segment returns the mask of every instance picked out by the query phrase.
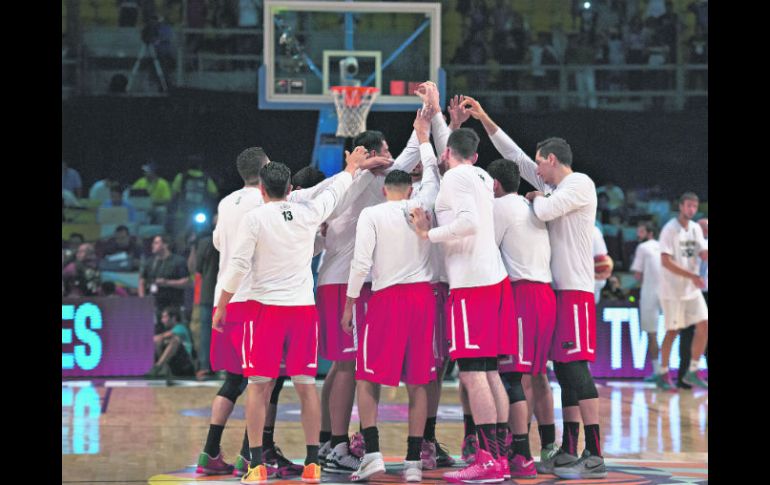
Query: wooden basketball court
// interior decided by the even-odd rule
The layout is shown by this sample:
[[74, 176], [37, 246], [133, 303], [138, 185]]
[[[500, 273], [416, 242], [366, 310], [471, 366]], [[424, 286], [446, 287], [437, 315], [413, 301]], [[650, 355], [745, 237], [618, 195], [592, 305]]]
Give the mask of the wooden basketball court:
[[[222, 382], [120, 380], [66, 381], [62, 382], [62, 483], [196, 483], [239, 483], [236, 477], [207, 477], [195, 474], [194, 464], [206, 438], [211, 401]], [[636, 484], [707, 483], [708, 477], [708, 391], [683, 389], [676, 393], [657, 391], [652, 385], [634, 381], [597, 380], [600, 398], [602, 447], [609, 471], [608, 478], [594, 482]], [[400, 483], [400, 463], [406, 451], [407, 423], [407, 398], [405, 388], [383, 387], [379, 426], [382, 453], [388, 458], [388, 474], [378, 477], [374, 482]], [[287, 382], [280, 397], [275, 435], [276, 443], [288, 458], [298, 461], [304, 459], [305, 447], [299, 416], [299, 403], [291, 384]], [[445, 382], [436, 434], [452, 455], [459, 455], [463, 431], [462, 415], [456, 382]], [[232, 462], [239, 450], [245, 426], [243, 403], [239, 400], [222, 438], [222, 446], [227, 460]], [[534, 479], [513, 482], [527, 484], [570, 483], [594, 483], [589, 481], [565, 481], [550, 475], [542, 475]], [[561, 414], [558, 385], [553, 384], [556, 409], [557, 444], [561, 441]], [[532, 423], [530, 438], [531, 448], [537, 459], [540, 447], [536, 423]], [[444, 469], [425, 473], [423, 482], [440, 483]], [[346, 482], [346, 476], [323, 474], [323, 483]], [[350, 433], [359, 428], [355, 408]], [[583, 429], [578, 452], [582, 451]], [[268, 482], [290, 482], [285, 479]]]

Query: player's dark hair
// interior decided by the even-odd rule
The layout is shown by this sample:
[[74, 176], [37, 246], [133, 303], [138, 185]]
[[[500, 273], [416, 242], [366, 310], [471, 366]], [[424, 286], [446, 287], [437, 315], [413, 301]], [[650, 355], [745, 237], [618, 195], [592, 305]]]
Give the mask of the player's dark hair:
[[236, 163], [238, 172], [239, 174], [246, 184], [254, 184], [258, 182], [260, 169], [269, 162], [267, 155], [261, 147], [251, 147], [244, 150], [238, 155]]
[[354, 147], [359, 146], [363, 146], [368, 152], [372, 150], [379, 153], [385, 140], [384, 134], [382, 132], [375, 130], [368, 130], [361, 133], [354, 138], [353, 145]]
[[115, 233], [121, 232], [122, 231], [128, 233], [126, 234], [130, 234], [130, 232], [127, 226], [123, 225], [119, 225], [115, 230]]
[[514, 193], [518, 190], [520, 183], [520, 171], [518, 165], [513, 161], [506, 159], [497, 159], [490, 163], [486, 170], [493, 178], [499, 182], [506, 193]]
[[546, 158], [549, 154], [554, 154], [560, 163], [567, 166], [571, 166], [573, 158], [571, 147], [563, 138], [554, 137], [550, 137], [538, 143], [535, 151], [539, 151], [542, 158]]
[[291, 171], [286, 165], [279, 162], [271, 162], [262, 167], [259, 172], [259, 176], [261, 183], [270, 198], [280, 199], [286, 196], [291, 177]]
[[411, 187], [412, 183], [412, 179], [410, 175], [406, 172], [401, 170], [393, 170], [386, 176], [384, 181], [384, 185], [388, 186], [403, 187]]
[[472, 129], [466, 128], [459, 128], [450, 135], [447, 142], [447, 147], [463, 159], [469, 159], [476, 153], [480, 139], [478, 135]]
[[699, 197], [693, 192], [688, 191], [682, 194], [679, 199], [679, 205], [683, 204], [686, 200], [694, 200], [699, 203]]
[[647, 232], [653, 234], [653, 237], [656, 237], [658, 234], [658, 230], [656, 225], [653, 221], [649, 220], [645, 221], [639, 221], [638, 226], [644, 227]]
[[297, 187], [308, 188], [316, 185], [325, 179], [326, 175], [321, 171], [314, 167], [306, 166], [295, 173], [292, 177], [292, 186]]

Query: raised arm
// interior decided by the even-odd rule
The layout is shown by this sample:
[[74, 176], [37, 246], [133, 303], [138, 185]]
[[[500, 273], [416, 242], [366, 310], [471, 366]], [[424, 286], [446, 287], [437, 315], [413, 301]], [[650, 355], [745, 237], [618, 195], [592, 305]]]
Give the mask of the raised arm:
[[503, 157], [512, 160], [518, 165], [522, 177], [540, 191], [550, 191], [549, 188], [542, 179], [537, 174], [537, 164], [500, 128], [496, 124], [483, 109], [478, 101], [469, 97], [465, 97], [465, 103], [470, 113], [473, 117], [481, 122], [494, 146]]
[[333, 212], [342, 199], [345, 193], [352, 184], [352, 177], [357, 169], [359, 163], [365, 159], [366, 155], [365, 147], [357, 146], [352, 153], [345, 151], [346, 161], [346, 166], [344, 171], [336, 176], [331, 184], [319, 195], [309, 203], [311, 208], [315, 211], [318, 216], [318, 224], [327, 219]]
[[420, 144], [420, 156], [423, 166], [422, 188], [415, 200], [422, 207], [427, 210], [432, 210], [439, 190], [439, 184], [440, 178], [437, 163], [437, 159], [429, 140], [429, 133], [430, 125], [432, 121], [427, 118], [428, 113], [423, 110], [418, 110], [414, 125]]

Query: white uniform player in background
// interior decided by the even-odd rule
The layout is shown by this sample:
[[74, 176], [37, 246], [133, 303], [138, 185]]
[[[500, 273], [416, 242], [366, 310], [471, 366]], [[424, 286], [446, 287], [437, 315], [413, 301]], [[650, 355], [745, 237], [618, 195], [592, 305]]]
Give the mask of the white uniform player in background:
[[653, 368], [653, 374], [644, 380], [648, 382], [655, 382], [659, 387], [663, 387], [663, 383], [660, 379], [660, 368], [657, 332], [659, 317], [661, 310], [658, 294], [659, 290], [661, 267], [660, 244], [655, 238], [655, 228], [653, 222], [641, 222], [637, 227], [637, 235], [639, 242], [636, 248], [632, 264], [630, 269], [641, 286], [639, 304], [638, 302], [641, 327], [648, 337], [648, 347], [647, 358]]
[[700, 274], [699, 258], [704, 261], [708, 261], [708, 245], [703, 235], [701, 227], [691, 219], [697, 214], [699, 200], [696, 194], [688, 192], [680, 197], [678, 217], [670, 220], [661, 230], [660, 241], [662, 270], [659, 294], [667, 331], [662, 345], [661, 366], [660, 373], [668, 389], [675, 390], [669, 374], [669, 359], [673, 341], [682, 329], [695, 325], [695, 333], [692, 343], [690, 368], [682, 379], [687, 384], [707, 389], [709, 384], [698, 375], [698, 365], [708, 342], [708, 309], [701, 289], [705, 288], [705, 282]]

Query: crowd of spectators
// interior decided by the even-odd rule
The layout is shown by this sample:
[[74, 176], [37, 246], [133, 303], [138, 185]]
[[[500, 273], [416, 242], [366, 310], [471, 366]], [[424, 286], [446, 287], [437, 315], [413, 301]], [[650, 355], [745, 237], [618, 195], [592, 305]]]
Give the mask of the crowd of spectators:
[[79, 172], [62, 159], [62, 223], [79, 222], [78, 217], [90, 212], [91, 217], [83, 219], [95, 225], [101, 236], [88, 240], [77, 230], [62, 236], [62, 297], [116, 297], [135, 296], [151, 299], [155, 309], [156, 365], [150, 373], [154, 375], [191, 375], [195, 370], [189, 363], [198, 364], [199, 373], [204, 377], [209, 377], [207, 354], [199, 361], [190, 337], [185, 337], [182, 327], [189, 333], [193, 315], [195, 285], [194, 276], [200, 272], [202, 286], [200, 290], [200, 319], [210, 318], [213, 306], [213, 289], [218, 269], [218, 254], [213, 246], [211, 235], [219, 193], [218, 185], [204, 170], [205, 159], [199, 154], [187, 156], [188, 168], [175, 175], [170, 182], [159, 174], [159, 168], [152, 160], [141, 166], [142, 175], [132, 183], [123, 183], [111, 175], [96, 181], [86, 192]]

